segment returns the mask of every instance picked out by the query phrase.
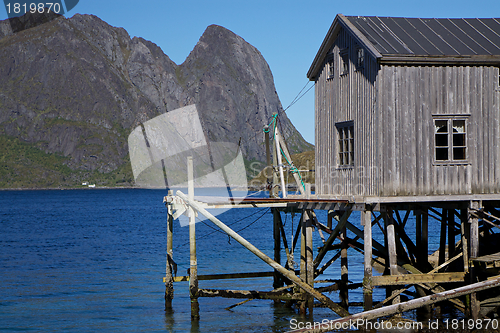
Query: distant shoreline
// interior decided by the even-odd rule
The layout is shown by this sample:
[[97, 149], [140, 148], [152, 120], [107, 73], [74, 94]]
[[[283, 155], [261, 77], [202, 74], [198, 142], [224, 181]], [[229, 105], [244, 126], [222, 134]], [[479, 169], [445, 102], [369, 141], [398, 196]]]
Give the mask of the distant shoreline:
[[[26, 191], [47, 190], [94, 190], [113, 189], [145, 189], [143, 188], [133, 186], [125, 187], [126, 186], [118, 187], [108, 187], [104, 186], [100, 187], [87, 187], [81, 186], [79, 187], [67, 187], [61, 188], [63, 187], [57, 188], [58, 187], [44, 188], [0, 188], [0, 191]], [[160, 189], [162, 188], [158, 188], [156, 189]]]

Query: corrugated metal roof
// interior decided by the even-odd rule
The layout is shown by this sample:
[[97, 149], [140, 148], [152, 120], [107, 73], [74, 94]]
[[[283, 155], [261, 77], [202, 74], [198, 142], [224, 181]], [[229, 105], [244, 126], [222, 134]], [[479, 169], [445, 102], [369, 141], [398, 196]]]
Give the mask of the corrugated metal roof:
[[348, 21], [365, 36], [382, 55], [396, 55], [435, 56], [483, 56], [500, 55], [500, 19], [496, 18], [476, 19], [436, 19], [381, 17], [369, 17], [347, 16]]

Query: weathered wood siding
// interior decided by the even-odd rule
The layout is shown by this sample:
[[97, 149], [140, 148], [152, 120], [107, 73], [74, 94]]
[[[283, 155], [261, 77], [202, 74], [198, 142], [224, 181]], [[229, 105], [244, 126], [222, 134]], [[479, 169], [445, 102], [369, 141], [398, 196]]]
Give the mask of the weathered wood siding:
[[[379, 192], [379, 171], [376, 165], [376, 152], [372, 146], [365, 143], [375, 142], [376, 138], [373, 128], [376, 121], [375, 106], [375, 81], [378, 71], [377, 61], [365, 51], [365, 59], [363, 68], [356, 68], [358, 43], [342, 28], [337, 39], [331, 50], [334, 57], [335, 73], [333, 78], [329, 78], [327, 59], [325, 59], [325, 65], [317, 80], [315, 89], [316, 119], [315, 139], [316, 151], [316, 193], [325, 196], [358, 196], [373, 195]], [[341, 168], [338, 164], [338, 139], [336, 123], [353, 120], [354, 124], [354, 168]], [[349, 70], [347, 74], [342, 74], [340, 50], [347, 50]]]
[[[316, 120], [316, 193], [321, 196], [386, 196], [409, 195], [475, 194], [500, 193], [500, 102], [499, 71], [498, 67], [480, 66], [405, 66], [381, 65], [365, 51], [365, 61], [364, 68], [356, 70], [357, 42], [342, 28], [331, 50], [334, 56], [335, 72], [334, 78], [329, 78], [327, 59], [322, 71], [316, 81]], [[434, 115], [463, 115], [467, 117], [467, 163], [444, 164], [435, 162], [434, 131]], [[338, 164], [338, 136], [335, 124], [344, 121], [354, 121], [354, 168], [340, 168]], [[348, 49], [349, 59], [349, 73], [341, 75], [340, 50]]]
[[[379, 195], [384, 196], [404, 195], [477, 194], [500, 193], [500, 128], [499, 119], [500, 115], [499, 80], [498, 68], [479, 66], [382, 66], [378, 78], [379, 87], [377, 95], [378, 123], [378, 164], [382, 173], [382, 182]], [[467, 119], [467, 164], [443, 164], [435, 163], [434, 128], [433, 115], [465, 115]]]

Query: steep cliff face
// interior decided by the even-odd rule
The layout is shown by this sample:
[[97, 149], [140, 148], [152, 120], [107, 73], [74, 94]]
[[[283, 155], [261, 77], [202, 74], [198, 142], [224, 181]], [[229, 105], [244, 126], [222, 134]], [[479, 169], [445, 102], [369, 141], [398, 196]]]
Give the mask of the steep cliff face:
[[[160, 114], [191, 104], [196, 103], [207, 137], [213, 141], [241, 142], [241, 148], [247, 160], [263, 160], [265, 152], [262, 142], [262, 129], [273, 113], [283, 110], [275, 90], [271, 71], [260, 53], [240, 37], [219, 26], [209, 26], [183, 65], [177, 65], [156, 45], [141, 38], [131, 38], [124, 29], [112, 27], [95, 16], [76, 15], [69, 19], [59, 17], [39, 25], [30, 23], [30, 28], [14, 32], [6, 20], [0, 23], [0, 138], [4, 144], [0, 166], [0, 187], [70, 186], [90, 178], [102, 184], [130, 183], [132, 179], [128, 157], [127, 136], [137, 125]], [[284, 114], [280, 122], [294, 152], [311, 149]]]

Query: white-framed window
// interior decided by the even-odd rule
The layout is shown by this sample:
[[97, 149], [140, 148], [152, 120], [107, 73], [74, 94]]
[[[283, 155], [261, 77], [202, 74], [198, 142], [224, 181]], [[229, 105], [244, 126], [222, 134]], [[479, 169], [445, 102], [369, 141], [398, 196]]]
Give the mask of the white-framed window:
[[349, 73], [349, 51], [347, 48], [340, 51], [340, 70], [341, 75], [345, 75]]
[[352, 121], [337, 123], [336, 126], [338, 137], [338, 163], [337, 163], [339, 167], [352, 167], [354, 164], [354, 125]]
[[356, 66], [357, 70], [364, 68], [365, 56], [365, 52], [363, 48], [359, 46], [357, 49], [357, 61]]
[[327, 79], [331, 79], [334, 78], [335, 69], [334, 60], [334, 56], [333, 54], [329, 54], [327, 60]]
[[435, 139], [434, 137], [435, 149], [434, 156], [435, 162], [441, 163], [458, 162], [466, 162], [468, 153], [467, 148], [467, 117], [452, 117], [440, 116], [434, 118], [434, 131]]

